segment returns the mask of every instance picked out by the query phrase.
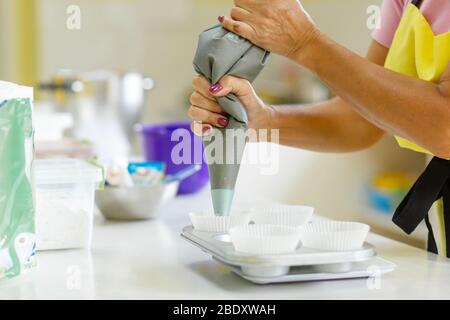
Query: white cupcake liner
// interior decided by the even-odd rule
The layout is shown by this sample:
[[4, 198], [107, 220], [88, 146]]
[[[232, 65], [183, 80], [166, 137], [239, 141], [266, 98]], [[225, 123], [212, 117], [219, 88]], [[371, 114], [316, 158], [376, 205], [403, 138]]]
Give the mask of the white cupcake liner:
[[300, 227], [301, 239], [302, 245], [305, 247], [322, 250], [335, 251], [355, 250], [361, 248], [367, 236], [370, 229], [368, 225], [360, 223], [352, 222], [328, 221], [320, 221], [316, 222], [313, 222]]
[[245, 212], [233, 213], [228, 216], [218, 216], [211, 212], [203, 213], [195, 213], [193, 212], [189, 214], [193, 226], [195, 230], [201, 231], [212, 232], [227, 232], [230, 228], [241, 225], [248, 225], [251, 219], [251, 212]]
[[311, 218], [314, 212], [314, 208], [308, 206], [288, 205], [277, 205], [271, 207], [256, 209], [253, 210], [253, 215], [252, 220], [257, 224], [270, 224], [295, 227], [298, 227], [307, 223]]
[[230, 237], [235, 250], [243, 253], [260, 255], [289, 253], [295, 251], [300, 241], [300, 233], [298, 228], [276, 225], [252, 224], [254, 225], [249, 225], [234, 227], [229, 230]]

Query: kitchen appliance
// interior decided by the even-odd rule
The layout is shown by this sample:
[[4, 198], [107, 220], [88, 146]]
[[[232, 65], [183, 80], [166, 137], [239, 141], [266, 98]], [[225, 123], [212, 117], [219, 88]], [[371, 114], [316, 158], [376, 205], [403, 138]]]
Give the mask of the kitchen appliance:
[[134, 136], [133, 125], [138, 122], [144, 108], [148, 103], [148, 94], [155, 84], [152, 79], [136, 72], [118, 73], [106, 70], [98, 70], [86, 72], [78, 72], [70, 70], [60, 70], [49, 83], [40, 83], [39, 88], [42, 99], [50, 101], [56, 111], [71, 112], [75, 120], [74, 127], [71, 134], [73, 138], [93, 141], [95, 149], [101, 160], [109, 161], [119, 156], [128, 156]]

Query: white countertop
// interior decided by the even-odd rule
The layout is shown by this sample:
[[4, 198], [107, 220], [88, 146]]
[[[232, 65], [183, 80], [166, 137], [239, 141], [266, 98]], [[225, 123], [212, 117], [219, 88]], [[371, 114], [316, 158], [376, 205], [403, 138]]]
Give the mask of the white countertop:
[[370, 289], [367, 279], [356, 279], [268, 285], [262, 286], [253, 284], [233, 274], [200, 250], [180, 238], [181, 228], [189, 224], [188, 211], [200, 210], [209, 206], [208, 190], [198, 195], [179, 197], [164, 209], [163, 215], [159, 220], [140, 222], [112, 222], [104, 220], [102, 216], [96, 216], [92, 248], [90, 252], [86, 250], [69, 250], [38, 253], [38, 266], [27, 274], [11, 279], [0, 281], [0, 299], [184, 299], [444, 299], [450, 299], [450, 260], [398, 242], [373, 234], [369, 235], [368, 242], [374, 244], [380, 256], [397, 264], [397, 270], [381, 276], [379, 289]]

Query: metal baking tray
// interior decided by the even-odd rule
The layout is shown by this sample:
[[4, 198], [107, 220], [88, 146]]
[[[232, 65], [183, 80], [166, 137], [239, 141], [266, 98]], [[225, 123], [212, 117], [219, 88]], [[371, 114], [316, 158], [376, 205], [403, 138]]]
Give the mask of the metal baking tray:
[[183, 238], [210, 255], [216, 260], [230, 267], [234, 273], [252, 282], [261, 284], [279, 282], [304, 281], [367, 277], [371, 276], [375, 270], [382, 273], [394, 270], [395, 265], [376, 256], [374, 246], [366, 242], [361, 249], [349, 251], [341, 251], [337, 252], [316, 250], [300, 246], [294, 253], [275, 255], [250, 255], [235, 251], [228, 234], [196, 231], [192, 226], [186, 226], [180, 234]]
[[253, 276], [243, 273], [239, 267], [233, 266], [229, 266], [232, 272], [245, 279], [251, 282], [258, 284], [283, 283], [290, 282], [315, 281], [361, 278], [378, 277], [382, 274], [394, 271], [396, 265], [382, 258], [376, 256], [368, 260], [357, 262], [352, 262], [350, 270], [343, 272], [331, 272], [321, 271], [321, 269], [316, 266], [295, 267], [291, 267], [288, 273], [282, 276], [270, 277]]

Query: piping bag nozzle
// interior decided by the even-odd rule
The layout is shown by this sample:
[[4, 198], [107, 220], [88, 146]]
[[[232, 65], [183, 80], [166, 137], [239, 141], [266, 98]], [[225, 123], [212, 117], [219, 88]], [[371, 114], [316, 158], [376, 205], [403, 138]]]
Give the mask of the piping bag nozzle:
[[212, 189], [211, 192], [213, 206], [215, 215], [223, 216], [227, 216], [230, 215], [231, 211], [231, 206], [234, 194], [234, 190], [230, 189]]

